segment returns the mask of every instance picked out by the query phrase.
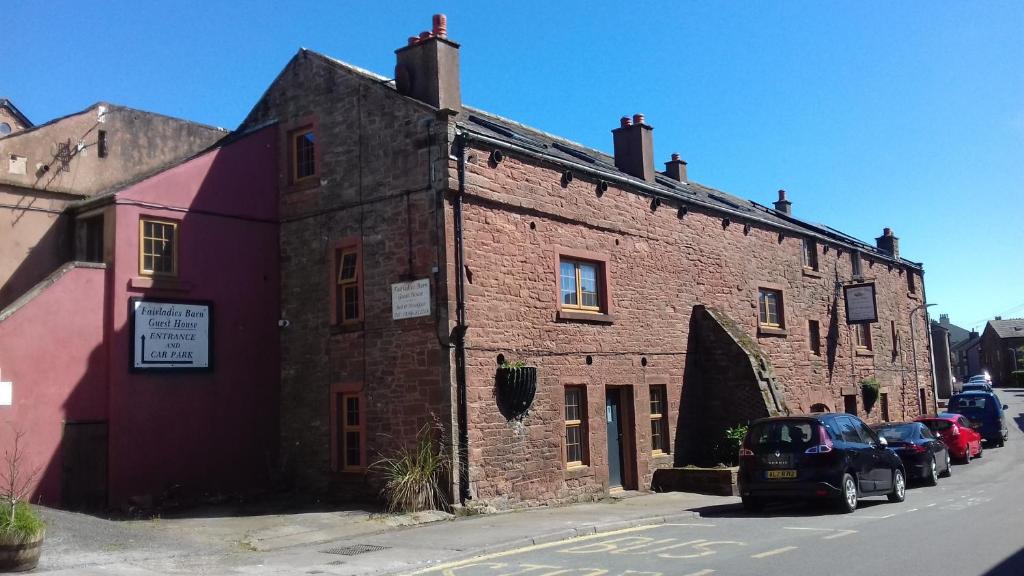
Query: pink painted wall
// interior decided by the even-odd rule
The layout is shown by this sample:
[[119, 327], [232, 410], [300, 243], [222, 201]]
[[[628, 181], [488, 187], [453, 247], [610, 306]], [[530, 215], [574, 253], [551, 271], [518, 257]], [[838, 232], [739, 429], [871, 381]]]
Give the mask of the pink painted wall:
[[106, 389], [107, 372], [106, 355], [102, 347], [104, 314], [104, 269], [72, 267], [52, 285], [0, 323], [0, 380], [13, 382], [13, 406], [0, 406], [0, 452], [10, 449], [14, 428], [25, 432], [23, 444], [27, 449], [24, 470], [40, 469], [38, 488], [32, 499], [52, 506], [60, 503], [62, 459], [60, 449], [64, 420], [105, 420], [107, 416]]
[[[37, 494], [45, 504], [60, 505], [62, 428], [64, 420], [106, 420], [108, 424], [108, 500], [111, 507], [154, 502], [177, 485], [181, 496], [242, 492], [267, 487], [277, 451], [279, 370], [279, 270], [277, 208], [277, 130], [271, 126], [120, 191], [114, 199], [113, 222], [113, 257], [104, 268], [73, 268], [0, 324], [0, 377], [14, 383], [14, 407], [0, 407], [0, 420], [10, 420], [28, 433], [31, 444], [30, 462], [44, 469]], [[133, 297], [212, 302], [212, 371], [199, 373], [130, 373], [131, 341], [128, 298]], [[178, 220], [179, 277], [171, 288], [139, 288], [139, 220], [142, 215]], [[8, 445], [10, 430], [0, 430], [0, 449]]]
[[[112, 300], [113, 331], [111, 338], [109, 500], [113, 507], [138, 497], [158, 497], [177, 484], [183, 493], [196, 495], [249, 490], [267, 486], [270, 468], [276, 461], [279, 373], [278, 348], [279, 290], [276, 151], [277, 131], [271, 127], [124, 190], [117, 198]], [[131, 342], [128, 298], [137, 296], [191, 301], [204, 300], [213, 302], [212, 371], [203, 373], [129, 373]], [[179, 290], [137, 289], [138, 281], [139, 220], [143, 215], [179, 220]]]

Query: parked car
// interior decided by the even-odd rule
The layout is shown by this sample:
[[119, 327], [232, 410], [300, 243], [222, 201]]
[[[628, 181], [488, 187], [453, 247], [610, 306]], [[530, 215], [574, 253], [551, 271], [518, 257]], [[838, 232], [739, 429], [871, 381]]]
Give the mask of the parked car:
[[886, 447], [886, 442], [854, 415], [830, 413], [766, 418], [752, 423], [739, 451], [739, 486], [744, 509], [759, 510], [767, 500], [787, 499], [835, 500], [843, 512], [854, 512], [861, 496], [887, 495], [891, 502], [902, 502], [905, 497], [906, 473], [900, 458]]
[[975, 375], [969, 378], [968, 382], [983, 382], [989, 384], [992, 382], [990, 375], [986, 371], [986, 373]]
[[1003, 447], [1008, 438], [1008, 432], [1005, 422], [1004, 412], [1007, 408], [994, 392], [976, 391], [969, 391], [955, 394], [950, 398], [948, 406], [949, 411], [967, 416], [972, 422], [978, 425], [973, 427], [979, 432], [985, 441], [999, 447]]
[[982, 439], [979, 433], [972, 428], [971, 424], [964, 415], [952, 413], [941, 413], [937, 415], [920, 417], [914, 421], [924, 423], [946, 446], [952, 457], [968, 464], [973, 457], [981, 457], [983, 453]]
[[972, 381], [974, 380], [962, 384], [960, 392], [975, 391], [979, 391], [992, 392], [992, 386], [986, 382], [982, 381]]
[[895, 452], [903, 462], [908, 479], [920, 479], [931, 485], [936, 485], [939, 477], [948, 477], [951, 473], [951, 461], [948, 447], [926, 426], [920, 422], [897, 422], [871, 425], [871, 427], [879, 436], [887, 441], [889, 449]]

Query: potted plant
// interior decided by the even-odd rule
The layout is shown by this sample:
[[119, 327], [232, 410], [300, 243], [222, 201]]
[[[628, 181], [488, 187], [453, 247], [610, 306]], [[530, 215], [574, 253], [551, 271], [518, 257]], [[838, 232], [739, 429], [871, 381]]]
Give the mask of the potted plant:
[[876, 378], [870, 377], [860, 381], [865, 409], [869, 414], [879, 397], [880, 385]]
[[15, 429], [12, 446], [5, 451], [3, 465], [0, 471], [0, 571], [5, 572], [23, 571], [35, 568], [38, 563], [45, 531], [45, 525], [26, 500], [38, 470], [27, 472], [23, 469], [24, 464], [23, 432]]
[[526, 366], [523, 362], [508, 363], [504, 362], [499, 366], [496, 376], [496, 383], [499, 406], [503, 414], [509, 419], [520, 418], [526, 413], [533, 401], [536, 391], [537, 367]]

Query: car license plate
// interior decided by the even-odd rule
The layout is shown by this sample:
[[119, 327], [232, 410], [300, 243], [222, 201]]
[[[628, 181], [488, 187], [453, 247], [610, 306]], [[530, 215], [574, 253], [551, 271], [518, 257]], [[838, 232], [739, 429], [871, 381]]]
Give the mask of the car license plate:
[[797, 477], [797, 470], [771, 470], [766, 472], [767, 479], [793, 479]]

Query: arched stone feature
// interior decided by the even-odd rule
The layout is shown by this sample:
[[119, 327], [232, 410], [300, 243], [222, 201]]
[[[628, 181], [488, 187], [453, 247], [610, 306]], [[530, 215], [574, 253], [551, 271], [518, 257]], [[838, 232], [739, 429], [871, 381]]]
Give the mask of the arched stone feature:
[[827, 405], [823, 403], [816, 403], [811, 406], [809, 411], [810, 413], [821, 412], [832, 412], [831, 408]]
[[727, 428], [763, 417], [789, 414], [782, 389], [777, 383], [769, 359], [760, 349], [757, 342], [723, 312], [699, 304], [694, 307], [690, 325], [684, 381], [677, 431], [676, 467], [689, 464], [714, 465], [720, 456], [714, 449], [722, 439]]

